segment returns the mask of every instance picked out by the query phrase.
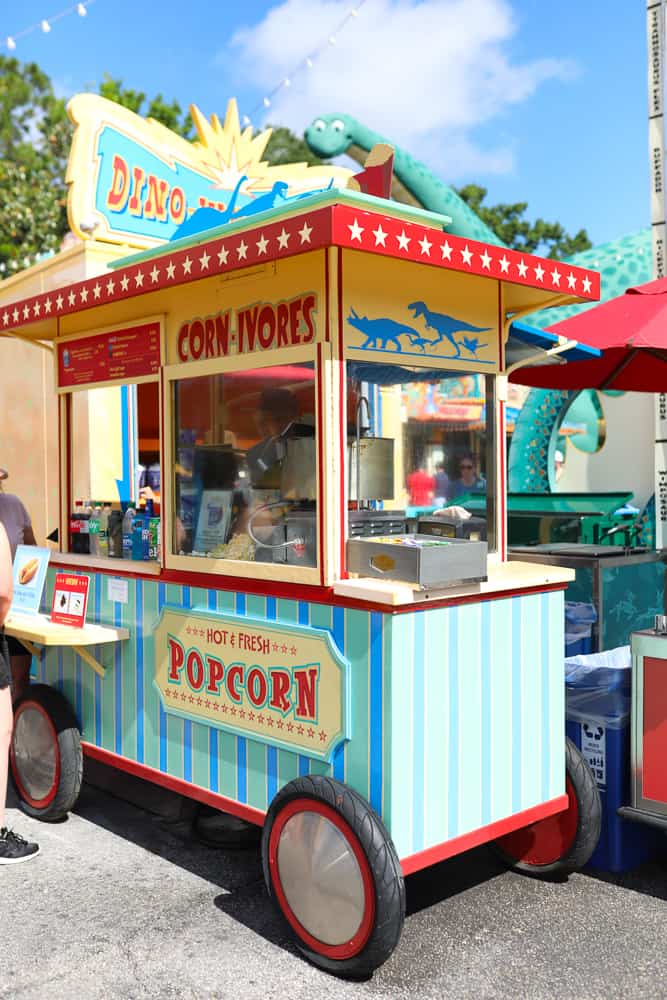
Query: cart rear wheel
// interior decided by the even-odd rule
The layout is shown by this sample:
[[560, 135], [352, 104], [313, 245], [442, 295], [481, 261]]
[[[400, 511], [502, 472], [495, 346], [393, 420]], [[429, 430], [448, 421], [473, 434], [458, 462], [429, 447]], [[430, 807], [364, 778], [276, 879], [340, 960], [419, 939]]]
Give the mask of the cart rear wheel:
[[47, 821], [55, 821], [66, 815], [74, 805], [80, 792], [83, 765], [79, 731], [76, 719], [69, 704], [60, 692], [46, 685], [31, 685], [14, 707], [14, 727], [10, 752], [11, 771], [16, 788], [21, 799], [21, 807], [29, 815]]
[[567, 874], [583, 867], [589, 860], [598, 843], [601, 821], [601, 806], [599, 793], [591, 770], [576, 746], [567, 738], [566, 743], [566, 791], [569, 806], [564, 811], [513, 832], [495, 841], [492, 847], [511, 868], [525, 873], [539, 875], [555, 873]]
[[356, 977], [368, 976], [388, 959], [399, 941], [405, 914], [405, 889], [399, 860], [392, 842], [380, 819], [364, 799], [341, 782], [321, 776], [294, 779], [280, 791], [271, 804], [262, 833], [262, 859], [267, 890], [290, 927], [303, 954], [317, 966], [341, 976]]

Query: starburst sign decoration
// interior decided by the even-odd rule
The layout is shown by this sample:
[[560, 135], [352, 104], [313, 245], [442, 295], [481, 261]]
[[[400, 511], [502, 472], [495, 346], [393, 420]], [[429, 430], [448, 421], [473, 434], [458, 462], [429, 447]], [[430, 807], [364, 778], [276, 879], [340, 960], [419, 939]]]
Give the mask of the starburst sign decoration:
[[309, 166], [303, 163], [273, 166], [262, 159], [271, 134], [271, 128], [255, 135], [250, 125], [241, 130], [236, 102], [230, 99], [223, 124], [215, 114], [209, 120], [194, 106], [190, 109], [199, 139], [192, 143], [152, 119], [146, 119], [113, 102], [93, 94], [76, 95], [68, 105], [68, 113], [76, 127], [67, 170], [69, 188], [68, 207], [70, 226], [77, 235], [138, 248], [154, 247], [170, 239], [198, 208], [209, 207], [224, 213], [232, 204], [235, 211], [271, 191], [278, 182], [285, 183], [288, 197], [329, 187], [344, 187], [352, 172], [339, 166]]

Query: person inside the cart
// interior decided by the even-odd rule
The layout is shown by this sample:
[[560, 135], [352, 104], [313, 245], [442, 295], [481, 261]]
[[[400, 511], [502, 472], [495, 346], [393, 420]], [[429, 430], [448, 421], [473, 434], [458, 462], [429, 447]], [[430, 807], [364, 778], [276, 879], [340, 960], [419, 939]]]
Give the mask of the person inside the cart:
[[[37, 844], [29, 842], [5, 826], [5, 807], [7, 787], [9, 750], [13, 725], [10, 664], [3, 632], [0, 644], [0, 865], [17, 864], [36, 856], [41, 851]], [[0, 522], [0, 626], [3, 625], [9, 611], [13, 593], [11, 552], [8, 537], [4, 527]]]

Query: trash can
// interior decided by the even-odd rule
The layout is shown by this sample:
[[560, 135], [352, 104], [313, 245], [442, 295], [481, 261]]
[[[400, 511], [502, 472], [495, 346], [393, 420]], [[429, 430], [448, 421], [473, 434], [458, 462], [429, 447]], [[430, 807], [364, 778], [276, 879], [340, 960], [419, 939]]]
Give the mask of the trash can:
[[597, 620], [597, 612], [595, 606], [589, 603], [565, 601], [565, 654], [568, 658], [583, 654], [593, 653], [593, 639], [592, 634], [593, 626]]
[[589, 862], [589, 867], [609, 872], [628, 871], [664, 852], [664, 836], [662, 832], [648, 826], [627, 821], [618, 816], [618, 808], [631, 802], [630, 714], [631, 710], [631, 655], [629, 645], [599, 653], [572, 657], [565, 659], [566, 704], [566, 733], [581, 751], [593, 771], [601, 795], [602, 821], [598, 845]]

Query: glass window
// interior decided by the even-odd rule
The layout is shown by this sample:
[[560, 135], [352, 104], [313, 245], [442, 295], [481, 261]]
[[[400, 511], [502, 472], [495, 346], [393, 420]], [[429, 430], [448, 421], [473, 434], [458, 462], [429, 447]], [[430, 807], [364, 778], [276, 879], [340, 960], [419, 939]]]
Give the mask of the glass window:
[[[350, 517], [350, 534], [399, 532], [409, 518], [444, 514], [444, 508], [457, 508], [450, 517], [465, 520], [459, 509], [487, 521], [483, 528], [492, 551], [495, 547], [495, 450], [493, 437], [494, 379], [476, 374], [429, 379], [431, 373], [391, 366], [349, 362], [347, 384], [348, 414], [349, 505], [356, 510]], [[396, 511], [396, 519], [374, 517], [378, 511]], [[357, 501], [357, 454], [360, 460], [360, 495]]]
[[157, 381], [134, 385], [130, 384], [77, 391], [71, 395], [71, 483], [72, 509], [69, 513], [69, 550], [76, 553], [154, 561], [159, 557], [160, 474], [159, 405], [159, 385]]
[[314, 364], [304, 363], [182, 379], [173, 385], [175, 458], [173, 551], [177, 554], [314, 567], [317, 563], [315, 383]]

